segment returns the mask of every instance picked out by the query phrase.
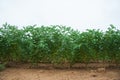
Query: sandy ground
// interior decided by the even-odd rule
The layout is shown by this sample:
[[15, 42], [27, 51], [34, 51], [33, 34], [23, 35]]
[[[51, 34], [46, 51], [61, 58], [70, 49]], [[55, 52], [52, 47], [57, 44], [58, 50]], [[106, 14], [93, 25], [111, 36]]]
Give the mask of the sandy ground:
[[95, 70], [89, 69], [33, 69], [17, 68], [9, 68], [5, 69], [6, 70], [0, 72], [0, 80], [120, 80], [120, 69], [101, 69], [103, 68], [99, 69], [101, 68]]

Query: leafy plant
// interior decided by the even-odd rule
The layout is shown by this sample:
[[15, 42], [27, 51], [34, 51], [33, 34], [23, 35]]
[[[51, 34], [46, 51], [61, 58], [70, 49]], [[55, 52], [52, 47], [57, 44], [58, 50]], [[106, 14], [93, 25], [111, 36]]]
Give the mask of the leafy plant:
[[22, 29], [18, 29], [17, 26], [7, 24], [6, 22], [0, 29], [0, 61], [3, 62], [11, 62], [9, 61], [18, 62], [29, 62], [33, 64], [36, 63], [36, 64], [40, 62], [48, 62], [54, 64], [62, 64], [69, 63], [71, 67], [74, 63], [81, 62], [87, 63], [92, 62], [96, 62], [103, 61], [108, 62], [106, 61], [117, 63], [115, 64], [119, 64], [120, 62], [120, 30], [116, 29], [113, 25], [109, 25], [112, 27], [109, 27], [107, 31], [104, 32], [100, 30], [90, 29], [85, 30], [87, 31], [82, 32], [75, 30], [70, 27], [63, 26], [59, 25], [43, 26], [37, 26], [35, 25], [31, 26], [27, 26]]

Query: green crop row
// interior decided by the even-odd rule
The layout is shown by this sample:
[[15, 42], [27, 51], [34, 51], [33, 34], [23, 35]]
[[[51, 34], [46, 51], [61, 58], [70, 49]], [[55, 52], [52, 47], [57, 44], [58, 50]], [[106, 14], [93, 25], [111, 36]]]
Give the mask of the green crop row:
[[103, 61], [119, 63], [120, 61], [120, 30], [117, 29], [112, 25], [104, 32], [100, 30], [91, 29], [93, 30], [91, 30], [89, 29], [83, 32], [81, 32], [77, 30], [75, 30], [70, 27], [56, 25], [48, 26], [39, 26], [41, 27], [33, 26], [27, 26], [22, 29], [18, 29], [16, 26], [10, 25], [6, 23], [0, 29], [0, 62], [7, 62], [11, 61], [16, 62], [27, 62], [34, 63], [45, 62], [49, 62], [53, 64], [59, 64], [68, 62], [69, 63], [72, 65], [77, 62], [92, 62]]

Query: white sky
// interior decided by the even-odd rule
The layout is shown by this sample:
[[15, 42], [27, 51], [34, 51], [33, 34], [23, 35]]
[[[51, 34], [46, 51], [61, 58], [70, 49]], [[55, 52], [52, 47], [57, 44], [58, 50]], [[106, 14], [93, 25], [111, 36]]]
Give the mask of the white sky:
[[110, 24], [114, 24], [119, 30], [120, 28], [120, 0], [0, 0], [0, 26], [4, 23], [6, 22], [10, 24], [20, 26], [20, 27], [28, 25], [35, 25], [33, 24], [42, 25], [63, 25], [70, 26], [75, 29], [78, 29], [82, 31], [89, 28], [90, 29], [94, 28], [97, 29], [99, 29], [98, 28], [103, 30], [109, 27]]

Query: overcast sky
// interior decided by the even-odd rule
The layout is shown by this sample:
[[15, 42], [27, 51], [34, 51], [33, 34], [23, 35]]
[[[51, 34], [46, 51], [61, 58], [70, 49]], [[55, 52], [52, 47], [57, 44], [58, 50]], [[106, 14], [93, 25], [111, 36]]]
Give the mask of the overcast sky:
[[4, 23], [6, 22], [10, 24], [20, 26], [20, 27], [28, 25], [35, 25], [33, 24], [42, 25], [64, 25], [73, 27], [75, 29], [84, 30], [88, 28], [91, 29], [93, 28], [98, 29], [98, 28], [103, 30], [107, 28], [110, 24], [114, 24], [119, 30], [120, 28], [120, 0], [0, 0], [0, 26]]

